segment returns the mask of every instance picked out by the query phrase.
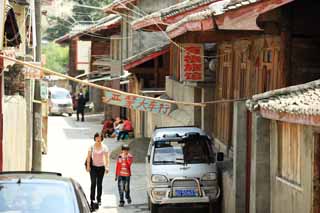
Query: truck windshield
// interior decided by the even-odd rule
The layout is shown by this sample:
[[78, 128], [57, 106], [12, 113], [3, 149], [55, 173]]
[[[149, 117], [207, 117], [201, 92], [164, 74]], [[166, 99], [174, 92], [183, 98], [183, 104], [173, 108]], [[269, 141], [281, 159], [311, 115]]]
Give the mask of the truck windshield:
[[154, 156], [153, 160], [153, 164], [189, 164], [210, 163], [214, 163], [214, 155], [211, 147], [210, 142], [207, 138], [201, 137], [194, 139], [185, 139], [178, 141], [161, 141], [155, 142]]
[[68, 92], [60, 91], [54, 91], [56, 92], [51, 92], [51, 98], [54, 99], [70, 99], [71, 97], [69, 93]]

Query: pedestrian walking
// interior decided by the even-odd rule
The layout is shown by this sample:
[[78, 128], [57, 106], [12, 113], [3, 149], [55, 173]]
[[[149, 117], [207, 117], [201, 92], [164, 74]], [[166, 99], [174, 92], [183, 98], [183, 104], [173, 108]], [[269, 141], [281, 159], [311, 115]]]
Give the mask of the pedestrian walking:
[[83, 93], [79, 93], [77, 103], [77, 121], [79, 121], [79, 116], [81, 113], [81, 121], [84, 122], [84, 111], [86, 102], [86, 98], [84, 97]]
[[130, 184], [131, 170], [131, 166], [133, 161], [133, 157], [129, 152], [129, 147], [127, 144], [123, 144], [125, 145], [122, 145], [122, 150], [119, 156], [118, 157], [116, 165], [116, 175], [115, 180], [118, 181], [118, 187], [120, 200], [119, 203], [119, 207], [123, 207], [125, 203], [124, 198], [124, 194], [128, 204], [131, 204], [132, 201], [130, 195]]
[[[105, 173], [108, 174], [109, 170], [109, 150], [107, 146], [102, 143], [103, 139], [103, 136], [98, 133], [95, 133], [94, 138], [95, 143], [91, 146], [90, 147], [88, 151], [86, 165], [86, 169], [89, 173], [90, 171], [91, 185], [91, 190], [90, 194], [91, 206], [94, 210], [95, 200], [96, 197], [99, 206], [100, 204], [101, 206], [102, 184], [103, 178]], [[96, 187], [97, 189], [97, 196], [95, 197], [96, 193]], [[92, 159], [92, 164], [91, 162]]]

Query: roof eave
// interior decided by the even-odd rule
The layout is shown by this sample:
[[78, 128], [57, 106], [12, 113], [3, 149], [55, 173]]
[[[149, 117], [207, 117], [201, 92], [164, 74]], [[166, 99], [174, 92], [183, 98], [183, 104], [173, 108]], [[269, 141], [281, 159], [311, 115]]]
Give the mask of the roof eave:
[[136, 58], [133, 58], [133, 60], [128, 60], [128, 61], [124, 63], [124, 69], [129, 71], [131, 69], [150, 60], [160, 56], [169, 52], [169, 47], [167, 44], [165, 47], [153, 52], [150, 52], [145, 55], [141, 54], [141, 56]]
[[277, 112], [261, 108], [259, 112], [260, 112], [261, 116], [267, 119], [280, 121], [289, 123], [293, 123], [303, 125], [320, 126], [320, 115], [313, 115], [297, 114], [293, 114], [285, 112]]

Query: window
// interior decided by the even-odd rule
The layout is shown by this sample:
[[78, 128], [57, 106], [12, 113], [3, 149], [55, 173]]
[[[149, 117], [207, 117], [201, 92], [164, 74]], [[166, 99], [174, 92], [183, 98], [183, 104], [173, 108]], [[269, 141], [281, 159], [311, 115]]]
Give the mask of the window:
[[153, 164], [188, 164], [209, 163], [213, 163], [215, 158], [214, 154], [210, 146], [210, 142], [203, 136], [199, 138], [195, 139], [189, 139], [189, 138], [181, 140], [175, 141], [157, 141], [155, 144]]
[[240, 55], [240, 68], [239, 73], [240, 71], [240, 77], [239, 93], [239, 97], [245, 97], [247, 95], [246, 92], [246, 83], [247, 65], [248, 61], [247, 56], [245, 52], [241, 52]]
[[300, 167], [300, 155], [301, 137], [300, 133], [302, 127], [296, 124], [291, 124], [279, 122], [278, 125], [278, 176], [292, 183], [299, 185], [301, 180]]
[[271, 63], [272, 61], [272, 50], [268, 49], [266, 50], [264, 50], [263, 53], [263, 62], [266, 63]]

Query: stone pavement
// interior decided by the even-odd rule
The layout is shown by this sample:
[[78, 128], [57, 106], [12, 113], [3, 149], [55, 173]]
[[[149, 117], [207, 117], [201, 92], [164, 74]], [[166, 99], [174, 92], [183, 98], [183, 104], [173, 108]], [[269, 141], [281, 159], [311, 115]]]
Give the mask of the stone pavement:
[[[103, 115], [88, 115], [85, 122], [79, 122], [75, 121], [75, 117], [51, 116], [49, 118], [48, 137], [48, 155], [43, 155], [42, 162], [42, 170], [44, 171], [61, 172], [64, 176], [72, 177], [80, 183], [89, 199], [90, 179], [89, 174], [85, 171], [84, 164], [87, 151], [90, 146], [93, 142], [93, 136], [95, 132], [100, 132], [102, 127], [101, 122]], [[112, 160], [110, 174], [104, 177], [103, 188], [102, 205], [97, 213], [109, 212], [108, 213], [122, 213], [148, 212], [147, 208], [147, 204], [145, 172], [145, 165], [142, 163], [134, 163], [132, 168], [131, 193], [133, 203], [122, 208], [118, 208], [118, 197], [117, 184], [114, 180], [115, 176], [115, 162]], [[108, 138], [103, 142], [109, 147], [110, 151], [115, 149], [123, 143], [121, 142], [117, 142], [113, 139]]]

